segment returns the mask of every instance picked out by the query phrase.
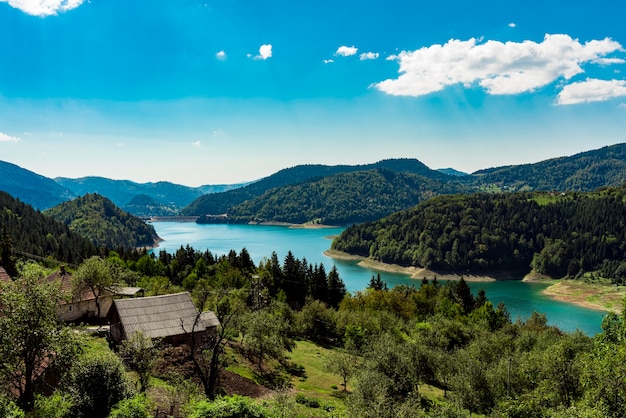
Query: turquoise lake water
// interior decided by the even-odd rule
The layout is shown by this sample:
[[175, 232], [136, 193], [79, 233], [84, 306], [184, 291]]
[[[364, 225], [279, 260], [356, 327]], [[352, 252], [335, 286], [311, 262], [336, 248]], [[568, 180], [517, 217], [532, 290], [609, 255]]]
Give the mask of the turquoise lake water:
[[[322, 254], [331, 246], [331, 236], [340, 234], [343, 228], [313, 229], [290, 228], [282, 226], [244, 225], [201, 225], [191, 222], [153, 222], [158, 235], [164, 239], [157, 251], [163, 249], [173, 253], [179, 248], [188, 244], [196, 250], [208, 250], [217, 255], [227, 254], [232, 248], [238, 252], [245, 247], [257, 264], [264, 258], [269, 258], [274, 250], [282, 262], [290, 249], [296, 258], [306, 258], [308, 264], [323, 263], [327, 271], [335, 265], [348, 290], [352, 292], [366, 288], [372, 276], [379, 273], [381, 277], [390, 287], [401, 284], [420, 286], [420, 281], [403, 274], [381, 272], [359, 266], [353, 261], [336, 260]], [[526, 283], [519, 281], [493, 282], [468, 283], [475, 293], [482, 288], [494, 305], [504, 302], [511, 314], [513, 320], [528, 318], [533, 311], [546, 314], [549, 323], [569, 332], [578, 329], [591, 336], [600, 331], [600, 325], [605, 313], [556, 301], [540, 293], [548, 285], [536, 283]]]

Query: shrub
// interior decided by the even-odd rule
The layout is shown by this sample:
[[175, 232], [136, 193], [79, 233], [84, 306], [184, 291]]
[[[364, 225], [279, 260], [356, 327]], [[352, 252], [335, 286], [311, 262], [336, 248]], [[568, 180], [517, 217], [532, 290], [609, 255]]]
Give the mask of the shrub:
[[212, 402], [204, 400], [192, 405], [189, 418], [267, 418], [272, 416], [269, 410], [261, 406], [256, 404], [249, 398], [235, 395], [236, 396], [219, 398]]
[[108, 418], [150, 418], [148, 399], [143, 395], [136, 395], [134, 397], [120, 401], [112, 410]]
[[80, 357], [70, 370], [63, 386], [73, 399], [72, 417], [102, 418], [107, 417], [113, 406], [130, 395], [127, 379], [123, 365], [120, 359], [112, 353], [103, 353], [99, 354], [91, 354]]

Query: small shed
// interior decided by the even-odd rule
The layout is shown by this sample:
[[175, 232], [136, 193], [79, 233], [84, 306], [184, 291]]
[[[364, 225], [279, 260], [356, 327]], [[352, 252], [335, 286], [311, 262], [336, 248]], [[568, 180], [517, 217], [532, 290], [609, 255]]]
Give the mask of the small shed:
[[188, 292], [174, 294], [126, 299], [115, 299], [107, 315], [107, 319], [110, 325], [110, 334], [112, 341], [118, 344], [140, 330], [146, 337], [162, 339], [164, 343], [174, 345], [191, 344], [192, 330], [196, 345], [201, 343], [210, 333], [214, 332], [219, 323], [213, 312], [203, 312], [200, 316]]

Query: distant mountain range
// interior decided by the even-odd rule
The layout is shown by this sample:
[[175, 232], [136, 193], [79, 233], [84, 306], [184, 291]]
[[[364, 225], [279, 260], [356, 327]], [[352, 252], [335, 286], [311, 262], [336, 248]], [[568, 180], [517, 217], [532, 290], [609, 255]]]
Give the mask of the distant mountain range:
[[205, 220], [246, 222], [251, 221], [322, 221], [339, 220], [360, 221], [408, 207], [433, 195], [482, 191], [558, 190], [563, 191], [591, 191], [599, 187], [619, 185], [626, 181], [626, 144], [618, 144], [570, 156], [551, 159], [537, 163], [491, 168], [467, 174], [451, 168], [432, 170], [416, 159], [391, 159], [363, 165], [302, 165], [284, 169], [263, 179], [245, 184], [188, 187], [167, 182], [145, 183], [94, 177], [76, 179], [62, 178], [50, 179], [6, 162], [0, 161], [0, 189], [41, 211], [88, 193], [95, 193], [107, 197], [117, 206], [137, 216], [166, 216], [170, 215], [205, 216]]

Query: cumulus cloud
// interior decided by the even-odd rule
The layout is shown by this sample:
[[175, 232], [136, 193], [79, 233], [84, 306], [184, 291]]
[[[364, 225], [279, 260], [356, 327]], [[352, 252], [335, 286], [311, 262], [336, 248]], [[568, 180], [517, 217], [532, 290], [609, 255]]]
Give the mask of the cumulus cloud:
[[344, 56], [344, 57], [356, 55], [356, 54], [358, 50], [359, 49], [353, 46], [340, 46], [337, 50], [335, 54], [337, 56]]
[[195, 141], [191, 143], [192, 146], [196, 148], [201, 148], [201, 141], [197, 140], [199, 141]]
[[437, 44], [414, 51], [404, 51], [394, 57], [399, 63], [399, 76], [395, 79], [387, 79], [372, 86], [390, 95], [419, 96], [439, 91], [450, 85], [461, 84], [468, 86], [476, 83], [491, 95], [514, 94], [532, 91], [562, 78], [569, 80], [574, 76], [583, 72], [581, 64], [595, 61], [610, 53], [623, 50], [620, 44], [608, 38], [590, 41], [583, 44], [567, 35], [559, 34], [552, 35], [548, 34], [540, 44], [532, 41], [510, 42], [488, 41], [480, 44], [473, 38], [466, 41], [453, 39], [442, 45]]
[[378, 58], [379, 57], [379, 53], [369, 52], [364, 53], [360, 54], [360, 60], [374, 60]]
[[564, 87], [557, 97], [557, 104], [563, 105], [585, 103], [606, 101], [615, 98], [622, 97], [626, 97], [626, 80], [611, 80], [587, 79], [587, 80], [570, 84]]
[[216, 56], [217, 59], [222, 60], [226, 60], [227, 56], [228, 55], [224, 52], [226, 51], [220, 50], [222, 51], [217, 52], [215, 56]]
[[0, 2], [6, 2], [11, 6], [18, 9], [27, 14], [37, 16], [44, 17], [59, 14], [57, 13], [68, 11], [77, 8], [82, 4], [84, 0], [0, 0]]
[[508, 24], [509, 27], [514, 28], [516, 27], [516, 23], [512, 22]]
[[323, 62], [325, 64], [333, 63], [335, 61], [332, 59], [324, 59]]
[[21, 138], [17, 137], [11, 136], [7, 134], [0, 132], [0, 142], [17, 142], [21, 140]]
[[254, 58], [256, 59], [265, 60], [272, 57], [272, 45], [270, 44], [262, 44], [259, 49], [259, 54]]

